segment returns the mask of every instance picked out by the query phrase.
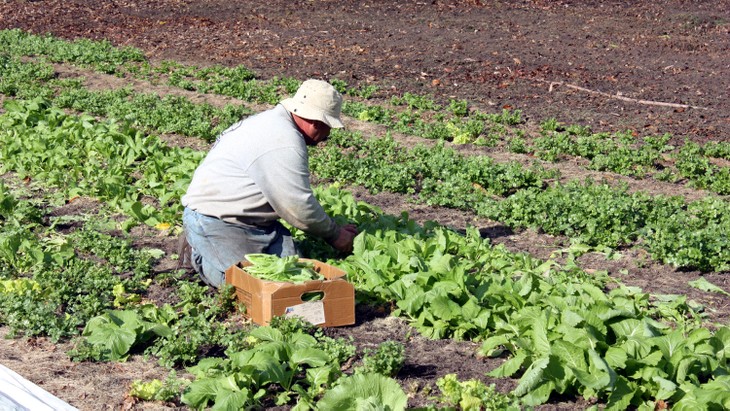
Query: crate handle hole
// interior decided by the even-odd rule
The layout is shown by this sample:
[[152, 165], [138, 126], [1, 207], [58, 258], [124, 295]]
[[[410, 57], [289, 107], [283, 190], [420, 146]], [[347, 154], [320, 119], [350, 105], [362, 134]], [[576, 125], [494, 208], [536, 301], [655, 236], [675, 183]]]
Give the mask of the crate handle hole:
[[323, 300], [324, 296], [324, 292], [322, 291], [314, 291], [312, 292], [308, 292], [301, 295], [301, 300], [305, 302], [318, 301], [319, 301]]

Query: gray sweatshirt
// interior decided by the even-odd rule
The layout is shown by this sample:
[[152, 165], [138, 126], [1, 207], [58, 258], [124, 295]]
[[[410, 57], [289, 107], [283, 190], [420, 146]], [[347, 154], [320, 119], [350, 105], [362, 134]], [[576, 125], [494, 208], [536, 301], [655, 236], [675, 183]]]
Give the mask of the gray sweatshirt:
[[331, 242], [338, 235], [338, 226], [325, 212], [314, 196], [311, 188], [307, 149], [303, 136], [296, 126], [290, 113], [280, 104], [271, 109], [247, 118], [235, 124], [222, 133], [206, 157], [196, 170], [186, 194], [182, 198], [183, 205], [205, 215], [215, 217], [234, 224], [263, 226], [271, 224], [280, 218], [297, 228]]

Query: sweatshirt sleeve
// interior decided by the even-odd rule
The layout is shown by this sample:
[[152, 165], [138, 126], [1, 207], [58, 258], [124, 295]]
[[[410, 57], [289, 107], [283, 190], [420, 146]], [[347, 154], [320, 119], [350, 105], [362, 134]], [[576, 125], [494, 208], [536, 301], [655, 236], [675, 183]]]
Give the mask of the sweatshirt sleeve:
[[336, 239], [339, 228], [332, 218], [328, 216], [312, 192], [308, 164], [308, 158], [296, 149], [287, 147], [269, 151], [258, 158], [252, 163], [247, 171], [279, 217], [295, 227], [330, 242]]

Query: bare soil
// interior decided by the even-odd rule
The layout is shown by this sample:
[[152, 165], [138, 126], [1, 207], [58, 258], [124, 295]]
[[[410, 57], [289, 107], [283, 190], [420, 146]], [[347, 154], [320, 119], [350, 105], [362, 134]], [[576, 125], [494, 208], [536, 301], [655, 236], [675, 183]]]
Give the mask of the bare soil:
[[[730, 1], [692, 2], [677, 0], [635, 2], [613, 1], [438, 1], [269, 0], [265, 2], [235, 2], [216, 0], [119, 1], [115, 0], [0, 0], [0, 29], [17, 28], [69, 38], [109, 39], [113, 44], [140, 47], [153, 61], [168, 59], [196, 65], [245, 65], [263, 78], [282, 77], [340, 79], [352, 86], [378, 84], [380, 97], [411, 92], [433, 96], [436, 100], [465, 99], [484, 112], [501, 112], [502, 108], [520, 109], [526, 122], [536, 124], [549, 118], [611, 132], [631, 129], [642, 135], [671, 133], [676, 142], [728, 141], [730, 132]], [[181, 408], [175, 404], [139, 403], [125, 396], [133, 379], [165, 378], [168, 371], [138, 357], [121, 364], [71, 363], [65, 353], [71, 343], [53, 344], [44, 339], [0, 339], [0, 362], [82, 410], [122, 409], [151, 410]], [[475, 343], [425, 340], [402, 321], [370, 307], [357, 307], [357, 325], [327, 330], [334, 336], [352, 336], [361, 351], [387, 339], [403, 341], [409, 359], [398, 377], [411, 397], [411, 407], [428, 403], [427, 389], [439, 377], [455, 371], [461, 379], [480, 378], [506, 392], [516, 384], [511, 380], [492, 380], [483, 376], [501, 361], [475, 358]], [[681, 271], [652, 261], [642, 250], [626, 249], [618, 261], [593, 253], [579, 260], [586, 270], [607, 270], [623, 282], [657, 294], [683, 294], [706, 305], [709, 321], [730, 324], [730, 299], [694, 289], [686, 283], [701, 276], [730, 292], [728, 274]], [[351, 187], [356, 197], [397, 215], [404, 211], [419, 221], [433, 220], [460, 230], [474, 225], [491, 241], [544, 258], [570, 244], [564, 239], [527, 230], [518, 232], [468, 213], [416, 204], [401, 196], [389, 194], [371, 195], [361, 188]], [[694, 200], [707, 193], [653, 180], [637, 180], [603, 173], [599, 176], [627, 182], [633, 190], [659, 194], [678, 194]], [[140, 90], [182, 93], [168, 88], [84, 72], [87, 87], [100, 88], [132, 85]], [[176, 254], [176, 238], [139, 228], [133, 233], [140, 245], [164, 249], [168, 256]], [[590, 405], [583, 399], [556, 399], [541, 409], [580, 410]], [[575, 163], [558, 163], [564, 178], [596, 177]], [[516, 159], [513, 154], [470, 147], [459, 148], [464, 152], [489, 155], [499, 160]], [[55, 214], [92, 212], [98, 205], [85, 200]], [[347, 118], [346, 125], [376, 136], [385, 131]], [[164, 136], [170, 143], [204, 149], [200, 142], [175, 136]], [[219, 105], [236, 101], [228, 98], [190, 94], [193, 98]], [[161, 272], [174, 270], [176, 262], [165, 256], [156, 269]], [[58, 66], [58, 76], [78, 74], [74, 68]], [[164, 289], [149, 297], [164, 301]]]

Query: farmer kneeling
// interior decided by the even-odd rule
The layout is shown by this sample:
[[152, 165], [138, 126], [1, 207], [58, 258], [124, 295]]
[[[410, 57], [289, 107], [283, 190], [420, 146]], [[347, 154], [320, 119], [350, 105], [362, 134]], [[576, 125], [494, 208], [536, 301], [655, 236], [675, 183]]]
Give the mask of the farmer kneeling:
[[337, 250], [350, 253], [357, 230], [354, 225], [339, 226], [325, 212], [311, 190], [307, 145], [314, 145], [328, 138], [331, 128], [343, 128], [340, 118], [342, 96], [327, 82], [309, 79], [303, 83], [292, 98], [284, 99], [275, 107], [237, 122], [221, 134], [206, 157], [196, 170], [186, 194], [182, 198], [185, 235], [191, 249], [190, 263], [208, 285], [219, 287], [225, 282], [225, 269], [243, 260], [245, 254], [266, 253], [283, 257], [298, 254], [290, 232], [283, 226], [280, 219], [301, 230], [324, 239]]

